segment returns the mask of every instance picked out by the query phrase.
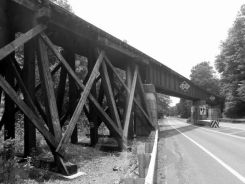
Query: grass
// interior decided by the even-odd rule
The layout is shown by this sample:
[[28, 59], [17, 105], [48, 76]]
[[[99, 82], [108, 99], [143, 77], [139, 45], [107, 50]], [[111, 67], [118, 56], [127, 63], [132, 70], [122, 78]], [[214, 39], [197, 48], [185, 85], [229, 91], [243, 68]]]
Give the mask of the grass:
[[[115, 144], [115, 140], [107, 137], [103, 137], [99, 139], [99, 142], [95, 148], [85, 146], [81, 143], [89, 143], [89, 138], [85, 135], [89, 133], [89, 128], [84, 128], [82, 124], [79, 124], [79, 144], [75, 145], [71, 144], [67, 144], [65, 149], [67, 161], [77, 164], [80, 171], [84, 172], [87, 174], [71, 181], [63, 179], [48, 172], [47, 168], [42, 167], [42, 170], [38, 170], [33, 167], [33, 165], [38, 165], [40, 160], [53, 160], [53, 157], [44, 139], [41, 134], [37, 132], [37, 149], [33, 150], [33, 154], [24, 162], [18, 163], [22, 158], [15, 156], [23, 154], [23, 139], [24, 135], [23, 128], [23, 116], [18, 115], [17, 119], [19, 120], [16, 126], [16, 138], [11, 140], [3, 141], [3, 130], [0, 131], [0, 182], [9, 183], [37, 184], [38, 183], [62, 183], [60, 184], [73, 183], [85, 184], [92, 183], [97, 184], [105, 183], [119, 183], [120, 179], [135, 172], [135, 168], [137, 164], [136, 151], [128, 152], [105, 151], [101, 151], [102, 145], [110, 145]], [[100, 134], [108, 134], [108, 130], [103, 123], [99, 130]]]

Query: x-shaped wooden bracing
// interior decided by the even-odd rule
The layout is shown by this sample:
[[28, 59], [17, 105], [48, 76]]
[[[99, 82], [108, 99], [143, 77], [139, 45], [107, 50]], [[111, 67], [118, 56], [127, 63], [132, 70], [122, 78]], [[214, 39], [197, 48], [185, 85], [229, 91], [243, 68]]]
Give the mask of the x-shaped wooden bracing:
[[[0, 61], [14, 51], [20, 46], [24, 44], [40, 34], [41, 34], [38, 40], [38, 53], [40, 74], [45, 92], [46, 98], [46, 103], [49, 123], [48, 124], [49, 129], [45, 128], [45, 123], [38, 110], [31, 98], [18, 71], [18, 65], [13, 64], [13, 68], [20, 87], [26, 98], [25, 100], [30, 104], [30, 108], [23, 100], [22, 101], [12, 87], [8, 84], [4, 78], [0, 75], [0, 86], [18, 106], [45, 138], [50, 146], [61, 156], [62, 156], [60, 149], [64, 143], [68, 142], [70, 138], [85, 104], [87, 98], [93, 103], [99, 113], [100, 118], [104, 121], [107, 126], [113, 129], [124, 142], [126, 142], [133, 103], [134, 102], [146, 118], [151, 126], [154, 128], [154, 126], [148, 115], [137, 100], [134, 97], [137, 80], [143, 94], [142, 80], [141, 81], [137, 66], [135, 67], [133, 80], [131, 90], [126, 86], [103, 51], [101, 51], [88, 80], [85, 87], [84, 85], [67, 62], [45, 34], [41, 33], [47, 28], [42, 24], [38, 25], [4, 47], [0, 49]], [[59, 63], [51, 73], [48, 66], [48, 59], [46, 47], [44, 43], [48, 46], [59, 60], [70, 76], [75, 80], [77, 84], [83, 91], [77, 106], [72, 116], [67, 129], [62, 137], [61, 128], [54, 91], [51, 74], [58, 70], [60, 66]], [[126, 111], [126, 115], [124, 119], [124, 127], [122, 127], [113, 94], [111, 83], [108, 74], [107, 67], [108, 65], [117, 78], [122, 84], [129, 96], [129, 102]], [[90, 92], [92, 86], [98, 74], [101, 65], [102, 65], [101, 70], [102, 79], [108, 104], [112, 115], [112, 119], [106, 114], [104, 110]], [[35, 87], [39, 88], [40, 84]], [[148, 111], [145, 105], [144, 106], [148, 113]]]

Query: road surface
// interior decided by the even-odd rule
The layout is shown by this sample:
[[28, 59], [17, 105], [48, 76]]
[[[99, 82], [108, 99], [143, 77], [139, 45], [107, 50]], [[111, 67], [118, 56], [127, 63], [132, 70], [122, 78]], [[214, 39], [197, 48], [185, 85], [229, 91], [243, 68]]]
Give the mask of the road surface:
[[160, 129], [159, 137], [158, 156], [157, 183], [162, 184], [236, 184], [245, 183], [245, 129], [240, 129], [229, 127], [214, 128], [194, 126], [184, 122], [184, 120], [172, 118], [170, 118], [159, 121]]

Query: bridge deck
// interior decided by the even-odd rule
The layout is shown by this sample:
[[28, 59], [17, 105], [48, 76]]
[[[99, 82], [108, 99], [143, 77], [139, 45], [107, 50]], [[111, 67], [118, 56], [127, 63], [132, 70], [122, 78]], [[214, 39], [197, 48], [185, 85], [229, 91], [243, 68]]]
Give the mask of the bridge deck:
[[[104, 49], [114, 65], [123, 69], [129, 63], [135, 63], [140, 64], [139, 71], [142, 75], [142, 80], [148, 83], [152, 83], [156, 86], [157, 92], [164, 93], [173, 96], [195, 100], [201, 99], [204, 100], [209, 100], [211, 94], [195, 85], [191, 81], [154, 59], [133, 47], [93, 25], [60, 7], [50, 2], [51, 12], [47, 33], [54, 43], [65, 48], [71, 49], [76, 53], [84, 56], [88, 56], [88, 45]], [[15, 12], [15, 17], [19, 17], [16, 22], [17, 28], [21, 29], [22, 21], [20, 24], [18, 20], [23, 20], [27, 21], [32, 17], [29, 15], [35, 11], [35, 7], [25, 5], [27, 6], [29, 11], [28, 11], [22, 7], [22, 13], [20, 10]], [[16, 2], [22, 3], [26, 1], [13, 0]], [[13, 7], [18, 6], [14, 2]]]

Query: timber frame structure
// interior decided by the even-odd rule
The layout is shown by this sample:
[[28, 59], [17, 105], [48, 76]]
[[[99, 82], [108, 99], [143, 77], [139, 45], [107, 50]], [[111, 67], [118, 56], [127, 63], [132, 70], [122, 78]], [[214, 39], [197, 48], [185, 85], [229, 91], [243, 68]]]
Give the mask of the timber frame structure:
[[[144, 83], [150, 83], [155, 85], [157, 91], [194, 100], [209, 99], [211, 95], [193, 84], [187, 79], [143, 53], [94, 26], [56, 5], [46, 0], [0, 0], [0, 93], [5, 92], [5, 111], [0, 126], [5, 128], [5, 139], [14, 138], [15, 126], [15, 118], [13, 114], [20, 110], [25, 116], [24, 153], [27, 157], [35, 146], [36, 129], [43, 135], [53, 154], [55, 162], [58, 166], [60, 172], [66, 175], [72, 174], [66, 163], [63, 149], [68, 142], [77, 143], [77, 123], [82, 110], [93, 125], [90, 130], [91, 144], [95, 145], [98, 140], [98, 127], [103, 121], [118, 142], [120, 148], [127, 148], [127, 141], [132, 135], [133, 128], [132, 121], [133, 115], [140, 117], [140, 121], [136, 122], [149, 131], [155, 130], [157, 126], [152, 118], [145, 98]], [[86, 57], [88, 62], [88, 72], [86, 78], [82, 81], [75, 72], [75, 54]], [[15, 52], [20, 47], [24, 48], [24, 65], [20, 65], [15, 56]], [[69, 80], [69, 98], [67, 110], [63, 110], [65, 90]], [[52, 77], [59, 71], [59, 82], [56, 89]], [[116, 68], [126, 71], [126, 79], [121, 78]], [[60, 62], [53, 64], [50, 60], [50, 52]], [[42, 102], [36, 96], [39, 91], [42, 95]], [[62, 131], [62, 127], [68, 121], [67, 130]], [[119, 104], [121, 98], [125, 99], [123, 104]], [[107, 103], [106, 107], [102, 106], [105, 99]], [[35, 80], [38, 74], [40, 81]], [[22, 33], [17, 38], [16, 33]], [[115, 84], [120, 82], [120, 86]]]

